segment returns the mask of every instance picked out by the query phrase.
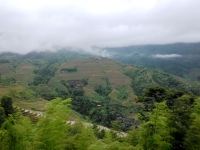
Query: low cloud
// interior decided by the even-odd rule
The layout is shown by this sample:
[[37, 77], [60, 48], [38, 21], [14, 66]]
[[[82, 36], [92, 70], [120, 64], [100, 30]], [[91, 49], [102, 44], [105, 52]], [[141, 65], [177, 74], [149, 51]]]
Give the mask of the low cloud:
[[178, 54], [156, 54], [151, 56], [154, 58], [164, 59], [168, 59], [179, 58], [183, 56], [179, 54]]
[[115, 0], [55, 0], [0, 0], [0, 52], [5, 51], [10, 51], [24, 53], [34, 50], [52, 50], [58, 47], [71, 47], [88, 51], [93, 51], [99, 53], [97, 49], [92, 49], [92, 47], [114, 47], [141, 44], [152, 44], [178, 42], [197, 42], [200, 38], [200, 21], [199, 17], [200, 11], [199, 7], [200, 5], [200, 0]]

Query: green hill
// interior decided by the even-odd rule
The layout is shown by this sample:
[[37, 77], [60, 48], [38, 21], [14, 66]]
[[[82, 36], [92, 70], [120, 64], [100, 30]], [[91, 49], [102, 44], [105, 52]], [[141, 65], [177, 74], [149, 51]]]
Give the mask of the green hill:
[[153, 69], [158, 69], [187, 79], [200, 81], [200, 69], [199, 71], [200, 63], [200, 43], [173, 43], [171, 44], [166, 44], [138, 45], [123, 47], [104, 48], [104, 51], [108, 53], [112, 59], [114, 59], [120, 61], [124, 63], [131, 64], [139, 66], [146, 67]]
[[187, 80], [177, 76], [168, 74], [162, 71], [127, 65], [119, 63], [110, 59], [83, 54], [78, 55], [71, 52], [58, 51], [58, 52], [36, 52], [23, 55], [11, 54], [9, 53], [0, 55], [1, 60], [0, 67], [0, 96], [7, 95], [11, 96], [17, 106], [24, 107], [35, 110], [43, 110], [46, 100], [50, 100], [59, 97], [64, 99], [68, 98], [72, 98], [72, 105], [73, 109], [81, 114], [88, 119], [96, 123], [100, 124], [120, 130], [126, 130], [133, 126], [137, 126], [138, 122], [137, 114], [141, 107], [141, 103], [138, 102], [138, 96], [142, 96], [148, 88], [155, 87], [161, 87], [185, 91], [187, 93], [199, 94], [200, 85], [198, 83]]

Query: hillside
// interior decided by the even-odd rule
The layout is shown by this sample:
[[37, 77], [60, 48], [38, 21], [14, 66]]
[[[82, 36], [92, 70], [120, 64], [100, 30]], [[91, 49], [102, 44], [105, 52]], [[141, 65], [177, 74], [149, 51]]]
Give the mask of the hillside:
[[[94, 110], [97, 105], [102, 109], [102, 114], [105, 108], [113, 111], [112, 120], [116, 120], [116, 117], [128, 118], [125, 121], [135, 117], [130, 112], [132, 108], [137, 107], [135, 103], [137, 98], [131, 87], [131, 79], [124, 74], [122, 70], [123, 66], [111, 60], [103, 58], [80, 58], [80, 56], [72, 60], [68, 59], [56, 61], [52, 61], [53, 56], [46, 60], [42, 58], [37, 57], [37, 59], [23, 56], [25, 59], [21, 61], [19, 60], [18, 64], [13, 63], [13, 59], [9, 58], [9, 61], [5, 62], [0, 65], [1, 75], [1, 89], [0, 96], [8, 95], [14, 98], [14, 103], [18, 106], [36, 110], [43, 110], [42, 105], [44, 106], [45, 102], [44, 100], [50, 100], [56, 97], [61, 97], [63, 98], [72, 97], [73, 101], [72, 103], [75, 110], [84, 115], [91, 116], [93, 121], [97, 122], [104, 125], [108, 125], [106, 117], [96, 120], [96, 116], [101, 116], [98, 109]], [[127, 125], [130, 126], [133, 121]], [[92, 113], [92, 116], [88, 115]]]
[[138, 96], [143, 94], [148, 88], [155, 87], [161, 87], [166, 88], [179, 90], [183, 91], [187, 93], [187, 92], [199, 95], [200, 94], [200, 90], [199, 89], [200, 85], [198, 82], [194, 82], [189, 80], [187, 80], [178, 76], [173, 75], [159, 70], [153, 69], [148, 69], [143, 67], [139, 67], [127, 66], [124, 71], [126, 75], [130, 77], [132, 80], [132, 84], [131, 84], [133, 89]]
[[116, 60], [118, 60], [124, 63], [136, 65], [151, 68], [155, 68], [187, 79], [199, 81], [200, 77], [200, 61], [199, 63], [200, 57], [200, 43], [176, 43], [172, 44], [169, 44], [139, 45], [123, 47], [104, 48], [104, 51], [112, 58]]
[[[0, 112], [0, 133], [4, 133], [0, 137], [0, 146], [6, 149], [13, 149], [7, 140], [8, 138], [13, 143], [14, 147], [23, 147], [29, 145], [34, 145], [34, 149], [50, 149], [55, 146], [55, 149], [82, 149], [82, 143], [86, 144], [85, 148], [92, 147], [90, 150], [100, 149], [145, 149], [145, 143], [152, 144], [151, 139], [156, 139], [152, 142], [162, 144], [156, 146], [156, 149], [163, 149], [163, 145], [167, 149], [172, 146], [180, 150], [184, 145], [188, 146], [192, 145], [185, 142], [185, 139], [192, 140], [193, 145], [199, 148], [198, 144], [193, 143], [193, 136], [199, 135], [197, 133], [199, 113], [199, 104], [200, 84], [196, 81], [188, 80], [175, 75], [169, 74], [160, 70], [123, 64], [107, 58], [97, 57], [89, 55], [64, 55], [68, 52], [32, 53], [25, 55], [21, 55], [8, 53], [0, 55], [0, 74], [0, 97], [1, 101]], [[56, 147], [64, 144], [64, 148]], [[155, 145], [151, 147], [154, 149]], [[63, 144], [60, 144], [61, 140]]]
[[72, 98], [72, 105], [73, 109], [92, 121], [99, 124], [110, 127], [114, 127], [118, 130], [126, 130], [133, 126], [137, 126], [139, 122], [138, 121], [137, 114], [141, 107], [141, 103], [138, 103], [138, 96], [143, 96], [146, 90], [152, 87], [161, 87], [169, 89], [174, 89], [184, 91], [187, 93], [199, 94], [200, 85], [195, 82], [189, 81], [177, 76], [168, 74], [158, 70], [154, 70], [141, 67], [126, 65], [117, 62], [110, 59], [99, 57], [92, 57], [89, 55], [77, 55], [70, 53], [66, 56], [67, 52], [59, 51], [57, 52], [31, 53], [24, 55], [11, 54], [1, 55], [0, 58], [3, 58], [0, 64], [1, 84], [0, 96], [7, 95], [13, 97], [15, 105], [29, 109], [38, 110], [44, 110], [44, 106], [47, 101], [57, 97], [66, 98]]
[[[66, 52], [61, 51], [54, 53], [49, 52], [31, 53], [25, 55], [21, 55], [9, 53], [0, 55], [1, 60], [0, 67], [1, 87], [23, 86], [32, 87], [37, 86], [41, 88], [47, 86], [50, 91], [62, 88], [60, 82], [64, 81], [83, 80], [88, 83], [83, 88], [87, 96], [91, 96], [97, 93], [93, 90], [99, 85], [105, 85], [107, 81], [113, 90], [110, 94], [112, 99], [116, 98], [119, 91], [123, 89], [129, 93], [128, 100], [135, 99], [137, 95], [141, 95], [144, 89], [153, 86], [162, 86], [170, 88], [177, 88], [183, 90], [190, 91], [198, 93], [198, 90], [195, 91], [195, 88], [198, 87], [198, 83], [188, 81], [180, 77], [171, 75], [161, 71], [153, 69], [154, 70], [141, 67], [131, 66], [121, 64], [110, 59], [98, 57], [93, 57], [85, 55], [76, 55], [77, 53], [73, 54], [72, 52]], [[22, 56], [25, 59], [21, 60]], [[55, 90], [53, 93], [55, 94]]]

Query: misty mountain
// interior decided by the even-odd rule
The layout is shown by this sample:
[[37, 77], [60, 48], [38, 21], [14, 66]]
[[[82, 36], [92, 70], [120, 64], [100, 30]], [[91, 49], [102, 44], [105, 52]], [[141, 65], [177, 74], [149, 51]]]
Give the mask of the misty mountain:
[[200, 80], [200, 68], [200, 43], [174, 43], [174, 44], [152, 45], [138, 45], [134, 46], [122, 47], [104, 48], [110, 55], [112, 59], [118, 60], [124, 63], [137, 65], [140, 66], [152, 68], [160, 69], [166, 72], [182, 77], [193, 80]]

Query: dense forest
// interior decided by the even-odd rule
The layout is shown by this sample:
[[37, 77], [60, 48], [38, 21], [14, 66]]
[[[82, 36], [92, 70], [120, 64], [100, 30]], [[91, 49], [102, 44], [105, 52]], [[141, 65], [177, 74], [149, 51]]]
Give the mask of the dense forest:
[[[200, 69], [199, 71], [200, 63], [199, 61], [200, 57], [200, 50], [199, 52], [200, 43], [198, 42], [196, 43], [181, 43], [159, 44], [139, 45], [135, 45], [131, 46], [123, 47], [103, 48], [113, 60], [114, 59], [121, 61], [121, 62], [150, 68], [156, 68], [169, 73], [172, 74], [192, 80], [195, 80], [200, 81]], [[126, 51], [126, 53], [123, 52]]]
[[96, 150], [100, 149], [117, 150], [115, 149], [124, 150], [140, 149], [149, 150], [167, 150], [171, 149], [178, 150], [195, 150], [200, 148], [199, 142], [200, 126], [200, 122], [199, 118], [200, 112], [200, 103], [199, 98], [193, 95], [187, 94], [180, 91], [168, 90], [161, 88], [150, 88], [139, 101], [143, 104], [142, 110], [137, 115], [141, 122], [139, 126], [129, 129], [128, 134], [121, 136], [118, 133], [111, 130], [110, 131], [98, 128], [94, 125], [92, 126], [88, 126], [83, 123], [79, 117], [74, 124], [67, 122], [71, 117], [73, 112], [71, 103], [73, 102], [69, 99], [55, 99], [50, 101], [44, 114], [37, 122], [32, 122], [29, 118], [22, 115], [18, 109], [12, 107], [12, 98], [5, 96], [1, 98], [0, 117], [0, 123], [1, 127], [0, 132], [0, 146], [2, 150], [41, 149], [56, 149], [60, 150], [64, 149], [69, 150]]
[[160, 70], [122, 64], [106, 58], [96, 57], [84, 53], [80, 54], [61, 50], [57, 52], [36, 52], [23, 55], [8, 53], [4, 53], [0, 55], [0, 96], [1, 100], [0, 107], [0, 149], [5, 150], [27, 150], [31, 149], [62, 150], [163, 150], [195, 150], [200, 149], [199, 141], [200, 139], [200, 121], [199, 117], [200, 113], [200, 84], [196, 81], [188, 80], [179, 76], [169, 74]]

